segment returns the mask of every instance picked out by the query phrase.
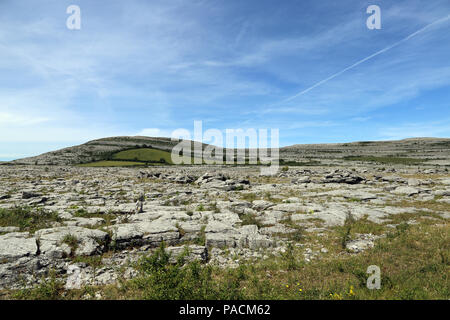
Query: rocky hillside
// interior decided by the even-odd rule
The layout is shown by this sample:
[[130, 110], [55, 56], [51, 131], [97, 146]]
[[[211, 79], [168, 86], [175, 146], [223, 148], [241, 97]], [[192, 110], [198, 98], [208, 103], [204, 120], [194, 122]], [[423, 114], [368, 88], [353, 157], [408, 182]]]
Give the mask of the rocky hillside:
[[279, 156], [283, 159], [293, 161], [301, 161], [305, 159], [310, 159], [319, 160], [325, 163], [335, 160], [359, 160], [365, 161], [369, 160], [398, 159], [406, 161], [409, 159], [425, 160], [429, 164], [433, 164], [450, 165], [450, 138], [411, 138], [409, 139], [386, 141], [366, 141], [347, 143], [323, 144], [299, 144], [281, 148]]
[[[367, 141], [347, 143], [325, 144], [298, 144], [286, 147], [280, 148], [280, 158], [286, 161], [319, 161], [324, 164], [353, 160], [370, 161], [387, 160], [390, 164], [393, 160], [415, 164], [414, 159], [431, 164], [450, 165], [450, 138], [413, 138], [393, 141]], [[130, 137], [123, 136], [106, 138], [90, 141], [84, 144], [46, 153], [42, 155], [11, 161], [15, 164], [66, 165], [79, 164], [108, 159], [113, 154], [127, 149], [148, 147], [162, 150], [169, 151], [180, 141], [173, 141], [169, 138], [136, 136]], [[208, 145], [203, 144], [203, 148]]]
[[136, 148], [154, 148], [170, 152], [174, 146], [178, 144], [181, 140], [173, 141], [169, 138], [135, 136], [133, 137], [125, 136], [119, 137], [112, 137], [93, 140], [83, 144], [54, 151], [32, 157], [15, 160], [10, 163], [17, 164], [57, 165], [70, 165], [79, 164], [108, 159], [113, 154], [125, 150]]

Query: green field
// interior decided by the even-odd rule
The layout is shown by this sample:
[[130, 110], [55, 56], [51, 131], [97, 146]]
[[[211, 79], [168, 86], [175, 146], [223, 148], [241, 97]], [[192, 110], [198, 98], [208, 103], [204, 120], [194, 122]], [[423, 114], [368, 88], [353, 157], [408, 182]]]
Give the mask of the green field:
[[[118, 152], [106, 157], [107, 160], [98, 161], [84, 164], [79, 165], [81, 166], [86, 167], [109, 167], [132, 166], [159, 165], [172, 165], [171, 153], [166, 151], [150, 148], [137, 148], [135, 149], [131, 149]], [[184, 157], [184, 164], [190, 164], [194, 161], [189, 157]]]
[[[136, 148], [118, 152], [112, 154], [106, 155], [104, 160], [83, 164], [80, 166], [89, 167], [97, 167], [120, 166], [132, 166], [155, 165], [173, 165], [171, 152], [150, 148]], [[193, 158], [184, 155], [182, 164], [194, 164]], [[298, 163], [292, 164], [292, 162], [285, 163], [291, 165], [315, 165], [320, 163], [313, 161], [306, 163]], [[249, 163], [247, 158], [242, 165], [248, 165]], [[237, 162], [231, 165], [239, 165]], [[261, 165], [259, 161], [256, 164]]]
[[133, 149], [119, 152], [114, 154], [112, 157], [113, 160], [127, 160], [131, 161], [152, 162], [158, 162], [170, 164], [173, 164], [171, 157], [171, 153], [164, 151], [155, 149], [147, 148], [140, 148], [138, 149]]
[[141, 166], [146, 165], [146, 164], [142, 162], [126, 161], [98, 161], [96, 162], [82, 164], [79, 166], [86, 167], [113, 167], [132, 166]]

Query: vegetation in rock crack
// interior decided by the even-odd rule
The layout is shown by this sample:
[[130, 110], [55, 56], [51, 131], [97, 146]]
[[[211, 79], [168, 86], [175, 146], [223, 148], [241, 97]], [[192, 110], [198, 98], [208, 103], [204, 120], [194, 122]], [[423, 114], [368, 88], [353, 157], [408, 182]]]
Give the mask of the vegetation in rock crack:
[[57, 222], [61, 222], [62, 220], [56, 212], [41, 209], [37, 208], [27, 207], [14, 207], [12, 208], [0, 208], [0, 227], [13, 226], [19, 227], [21, 231], [28, 231], [33, 232], [39, 229], [47, 228], [51, 227], [52, 223]]

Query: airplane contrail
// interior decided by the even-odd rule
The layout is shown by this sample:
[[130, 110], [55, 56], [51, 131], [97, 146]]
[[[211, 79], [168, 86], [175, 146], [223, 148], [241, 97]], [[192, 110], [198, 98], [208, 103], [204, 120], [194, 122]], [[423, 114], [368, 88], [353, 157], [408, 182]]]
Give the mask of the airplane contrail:
[[289, 101], [294, 99], [302, 95], [323, 84], [334, 78], [351, 69], [370, 59], [383, 53], [395, 47], [424, 31], [430, 27], [436, 24], [441, 23], [445, 21], [450, 19], [450, 15], [447, 16], [429, 24], [415, 32], [411, 34], [397, 42], [385, 48], [380, 50], [373, 54], [359, 61], [332, 75], [327, 78], [320, 81], [308, 88], [292, 96], [281, 101], [280, 103]]

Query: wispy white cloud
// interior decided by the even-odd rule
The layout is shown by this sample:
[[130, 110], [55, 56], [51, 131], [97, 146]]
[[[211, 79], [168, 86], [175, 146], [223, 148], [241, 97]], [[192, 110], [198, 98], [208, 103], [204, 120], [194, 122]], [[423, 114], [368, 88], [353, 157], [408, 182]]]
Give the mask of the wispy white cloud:
[[[365, 8], [344, 3], [335, 6], [318, 2], [285, 1], [282, 5], [256, 1], [145, 1], [129, 0], [127, 4], [88, 2], [81, 3], [83, 20], [81, 31], [68, 31], [65, 27], [65, 7], [61, 2], [26, 4], [10, 1], [0, 2], [0, 141], [68, 141], [75, 142], [114, 135], [169, 135], [172, 129], [192, 126], [193, 119], [200, 119], [220, 129], [247, 126], [269, 128], [279, 126], [281, 136], [298, 133], [345, 139], [357, 125], [364, 125], [373, 136], [377, 134], [377, 117], [371, 114], [380, 110], [386, 112], [434, 90], [441, 90], [450, 84], [448, 21], [432, 26], [408, 39], [417, 30], [437, 19], [450, 10], [448, 2], [397, 1], [383, 7], [383, 30], [372, 32], [365, 28]], [[340, 75], [293, 99], [280, 104], [284, 97], [290, 97], [300, 88], [307, 88], [336, 73]], [[425, 99], [416, 103], [432, 108], [444, 108], [441, 100]], [[343, 68], [368, 55], [370, 59], [340, 73]], [[387, 49], [399, 41], [403, 44]], [[412, 102], [411, 108], [420, 112]]]
[[366, 57], [339, 71], [307, 88], [294, 95], [287, 98], [281, 101], [281, 103], [287, 102], [297, 98], [307, 93], [317, 87], [322, 85], [346, 72], [356, 67], [365, 62], [374, 58], [379, 55], [384, 53], [398, 46], [419, 34], [426, 31], [432, 27], [439, 24], [446, 22], [450, 19], [450, 13], [448, 16], [444, 17], [433, 22], [428, 24], [420, 29], [392, 44]]

